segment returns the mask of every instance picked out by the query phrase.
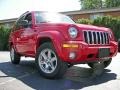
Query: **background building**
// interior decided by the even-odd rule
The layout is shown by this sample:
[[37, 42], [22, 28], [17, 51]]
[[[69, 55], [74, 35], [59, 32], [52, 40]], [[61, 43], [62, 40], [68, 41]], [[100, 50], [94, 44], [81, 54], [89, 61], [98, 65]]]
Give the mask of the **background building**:
[[120, 7], [118, 8], [107, 8], [99, 9], [85, 10], [72, 11], [66, 12], [62, 12], [62, 13], [67, 15], [73, 18], [74, 21], [75, 19], [75, 21], [81, 18], [90, 19], [94, 19], [101, 16], [105, 16], [109, 15], [115, 17], [120, 17]]
[[11, 18], [13, 19], [8, 19], [0, 20], [0, 26], [5, 26], [7, 28], [12, 28], [13, 25], [17, 19], [18, 18]]
[[[105, 16], [109, 15], [115, 17], [120, 17], [120, 7], [116, 7], [118, 8], [105, 8], [99, 9], [85, 10], [70, 11], [66, 12], [60, 12], [62, 13], [69, 16], [75, 21], [81, 18], [90, 19], [94, 19], [101, 16]], [[11, 28], [14, 23], [17, 19], [18, 18], [14, 18], [10, 19], [0, 20], [0, 25], [3, 25], [7, 28]]]

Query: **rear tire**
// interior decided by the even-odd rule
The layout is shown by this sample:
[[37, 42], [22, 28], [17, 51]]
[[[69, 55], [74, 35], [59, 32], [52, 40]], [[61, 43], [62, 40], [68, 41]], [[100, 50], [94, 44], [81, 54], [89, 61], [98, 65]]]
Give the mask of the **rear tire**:
[[20, 56], [15, 50], [13, 46], [12, 46], [10, 50], [10, 52], [11, 62], [14, 64], [19, 64], [20, 62]]
[[74, 64], [68, 64], [68, 68], [71, 68], [73, 65]]
[[59, 59], [59, 58], [52, 44], [53, 43], [47, 42], [45, 43], [44, 43], [38, 48], [35, 61], [36, 61], [36, 64], [39, 71], [41, 75], [45, 77], [46, 78], [50, 78], [48, 79], [53, 78], [61, 78], [63, 76], [67, 69], [67, 63], [66, 63]]
[[111, 58], [108, 60], [103, 62], [96, 62], [88, 63], [88, 66], [92, 68], [93, 68], [95, 63], [100, 63], [101, 64], [102, 63], [104, 66], [104, 68], [108, 67], [110, 64], [112, 60], [112, 58]]

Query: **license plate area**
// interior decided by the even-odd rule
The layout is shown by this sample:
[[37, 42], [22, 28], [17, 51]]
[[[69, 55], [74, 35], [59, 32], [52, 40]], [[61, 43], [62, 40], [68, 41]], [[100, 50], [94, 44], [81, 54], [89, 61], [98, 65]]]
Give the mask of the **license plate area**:
[[98, 52], [98, 58], [102, 58], [107, 57], [110, 55], [110, 49], [108, 48], [100, 48]]

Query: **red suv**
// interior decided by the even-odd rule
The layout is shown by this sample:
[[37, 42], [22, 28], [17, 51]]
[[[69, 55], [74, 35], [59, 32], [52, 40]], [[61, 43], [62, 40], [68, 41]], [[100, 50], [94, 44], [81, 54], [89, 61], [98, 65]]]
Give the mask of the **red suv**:
[[10, 46], [10, 50], [11, 62], [14, 64], [19, 64], [21, 55], [22, 56], [29, 57], [34, 57], [35, 59], [36, 64], [39, 70], [41, 75], [47, 78], [57, 78], [63, 76], [67, 68], [73, 65], [78, 64], [88, 64], [92, 69], [95, 63], [102, 63], [104, 66], [104, 68], [108, 66], [111, 62], [113, 55], [114, 57], [117, 53], [117, 42], [115, 42], [113, 34], [109, 28], [93, 26], [93, 25], [76, 24], [74, 21], [67, 16], [58, 13], [54, 13], [37, 11], [33, 11], [31, 12], [27, 12], [20, 16], [20, 17], [16, 22], [11, 33], [9, 41]]

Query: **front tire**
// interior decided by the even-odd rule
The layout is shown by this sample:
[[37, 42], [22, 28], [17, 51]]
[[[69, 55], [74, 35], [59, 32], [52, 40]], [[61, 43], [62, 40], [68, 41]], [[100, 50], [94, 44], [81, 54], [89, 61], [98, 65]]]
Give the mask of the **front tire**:
[[92, 68], [94, 68], [94, 64], [96, 63], [100, 63], [101, 64], [102, 63], [104, 66], [104, 68], [108, 67], [110, 64], [112, 60], [112, 58], [109, 58], [109, 60], [103, 62], [98, 62], [88, 63], [88, 66]]
[[20, 56], [15, 50], [13, 47], [13, 45], [10, 50], [10, 54], [11, 62], [14, 64], [19, 64], [20, 62]]
[[44, 43], [38, 48], [35, 61], [36, 61], [36, 64], [38, 68], [41, 75], [47, 78], [61, 78], [64, 74], [66, 71], [67, 67], [67, 63], [64, 62], [60, 60], [52, 44], [53, 43], [47, 42], [45, 43]]

